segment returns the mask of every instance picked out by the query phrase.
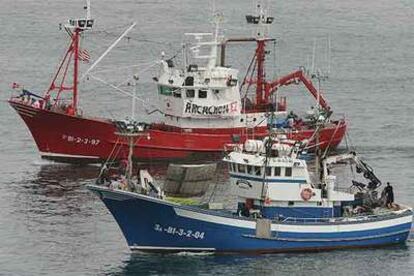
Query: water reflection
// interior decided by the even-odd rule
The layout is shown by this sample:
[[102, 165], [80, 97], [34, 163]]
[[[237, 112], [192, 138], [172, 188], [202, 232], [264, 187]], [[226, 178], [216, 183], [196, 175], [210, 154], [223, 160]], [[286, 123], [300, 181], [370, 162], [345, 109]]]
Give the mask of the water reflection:
[[[24, 179], [18, 183], [20, 187], [25, 188], [20, 192], [27, 193], [42, 194], [48, 196], [64, 196], [66, 191], [67, 192], [78, 190], [82, 190], [82, 186], [94, 182], [98, 175], [100, 170], [100, 165], [74, 165], [66, 164], [52, 163], [50, 164], [41, 165], [39, 170], [35, 173], [26, 175]], [[158, 164], [156, 165], [142, 163], [137, 165], [141, 168], [147, 169], [155, 176], [160, 179], [164, 177], [167, 169], [167, 165]]]
[[45, 215], [49, 216], [53, 215], [68, 216], [75, 215], [80, 212], [83, 204], [90, 199], [83, 186], [93, 181], [97, 174], [98, 170], [97, 166], [78, 166], [55, 164], [41, 165], [38, 171], [24, 176], [23, 180], [11, 183], [10, 185], [16, 194], [14, 202], [15, 206], [15, 212], [23, 213], [27, 216], [38, 215]]
[[[133, 253], [117, 268], [111, 268], [104, 274], [109, 275], [224, 275], [284, 275], [293, 274], [298, 275], [321, 274], [349, 275], [349, 271], [358, 271], [365, 275], [373, 275], [382, 272], [388, 274], [394, 271], [387, 265], [387, 261], [397, 262], [401, 265], [400, 274], [410, 273], [410, 252], [408, 246], [399, 245], [384, 248], [361, 250], [343, 250], [315, 253], [295, 253], [264, 255], [211, 255], [186, 253], [176, 254], [153, 254]], [[372, 271], [371, 264], [380, 270]]]
[[[61, 215], [68, 216], [77, 214], [91, 202], [97, 199], [84, 187], [88, 184], [94, 183], [99, 173], [100, 167], [96, 165], [85, 165], [81, 166], [53, 163], [49, 164], [42, 164], [37, 171], [33, 170], [22, 177], [24, 179], [16, 180], [7, 184], [7, 189], [11, 191], [15, 196], [12, 204], [16, 206], [15, 212], [31, 213], [52, 215]], [[162, 183], [165, 179], [168, 166], [167, 162], [163, 164], [141, 163], [135, 167], [149, 170], [155, 179]], [[228, 178], [224, 166], [219, 166], [218, 174], [221, 178], [221, 182]], [[92, 209], [84, 214], [95, 213]]]
[[58, 183], [64, 186], [64, 184], [77, 183], [85, 180], [89, 180], [95, 178], [99, 170], [99, 167], [94, 165], [84, 165], [82, 166], [63, 164], [54, 163], [52, 164], [41, 165], [39, 170], [37, 174], [37, 178], [33, 181], [39, 184], [49, 184]]

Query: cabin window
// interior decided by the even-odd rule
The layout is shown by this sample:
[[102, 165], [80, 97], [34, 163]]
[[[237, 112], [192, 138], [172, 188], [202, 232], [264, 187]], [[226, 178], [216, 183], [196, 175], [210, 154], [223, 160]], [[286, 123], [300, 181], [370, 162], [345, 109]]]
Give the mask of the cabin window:
[[238, 172], [241, 173], [246, 173], [245, 165], [239, 164], [238, 165]]
[[288, 206], [293, 206], [294, 204], [294, 202], [292, 201], [288, 201]]
[[266, 176], [271, 176], [272, 174], [272, 168], [270, 167], [266, 167], [266, 171], [265, 169], [266, 173]]
[[286, 167], [285, 170], [285, 176], [289, 177], [292, 176], [292, 168], [290, 167]]
[[275, 167], [274, 170], [274, 176], [280, 176], [281, 174], [281, 168], [279, 167]]
[[198, 93], [198, 97], [201, 98], [207, 98], [207, 90], [199, 90]]
[[231, 173], [233, 171], [233, 167], [231, 163], [229, 163], [228, 165], [228, 169]]
[[261, 167], [256, 166], [254, 167], [255, 169], [255, 175], [257, 176], [261, 176]]
[[249, 174], [253, 174], [253, 167], [251, 165], [247, 165], [247, 173]]
[[179, 89], [175, 89], [173, 92], [173, 96], [177, 98], [181, 98], [181, 90]]
[[236, 172], [236, 165], [233, 163], [231, 163], [232, 171]]
[[165, 86], [160, 85], [158, 88], [160, 94], [163, 95], [169, 96], [172, 95], [172, 88]]
[[87, 20], [87, 24], [86, 22], [88, 28], [91, 28], [93, 25], [93, 21], [95, 20]]
[[279, 151], [275, 149], [274, 151], [272, 148], [271, 152], [271, 156], [276, 157], [280, 156], [279, 155]]
[[187, 76], [184, 82], [184, 85], [187, 86], [194, 86], [194, 77], [192, 76]]
[[186, 97], [189, 98], [194, 98], [195, 96], [195, 90], [193, 89], [187, 89], [186, 92]]

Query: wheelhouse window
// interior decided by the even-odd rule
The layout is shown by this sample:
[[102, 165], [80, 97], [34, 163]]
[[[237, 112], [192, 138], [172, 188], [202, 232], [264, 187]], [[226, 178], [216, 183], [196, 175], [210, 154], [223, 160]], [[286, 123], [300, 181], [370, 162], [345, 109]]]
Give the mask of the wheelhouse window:
[[195, 90], [193, 89], [187, 89], [186, 92], [186, 97], [189, 98], [194, 98], [195, 96]]
[[[271, 152], [271, 156], [276, 157], [280, 156], [279, 155], [279, 151], [276, 149], [272, 149]], [[254, 119], [256, 119], [255, 117]]]
[[281, 168], [279, 167], [275, 167], [274, 170], [274, 176], [280, 176], [281, 174]]
[[184, 82], [184, 85], [187, 86], [194, 86], [194, 77], [192, 76], [187, 76]]
[[255, 175], [257, 176], [261, 176], [261, 167], [257, 166], [254, 167], [255, 171]]
[[245, 166], [247, 167], [247, 173], [249, 174], [253, 174], [253, 167], [250, 165]]
[[161, 85], [159, 86], [158, 87], [159, 94], [169, 96], [173, 95], [172, 94], [172, 88], [167, 86], [166, 86]]
[[173, 96], [177, 98], [181, 98], [181, 90], [179, 89], [175, 89], [173, 92]]
[[285, 170], [285, 176], [289, 177], [292, 176], [292, 168], [290, 167], [286, 167]]
[[265, 172], [266, 172], [266, 176], [271, 176], [272, 174], [272, 167], [266, 167]]
[[229, 172], [232, 172], [233, 171], [233, 167], [231, 162], [230, 164], [229, 162], [228, 167]]
[[199, 90], [198, 93], [198, 97], [201, 98], [207, 98], [207, 90]]
[[231, 167], [233, 172], [237, 172], [236, 167], [237, 166], [233, 163], [231, 163]]
[[238, 164], [238, 172], [241, 173], [246, 173], [246, 170], [245, 165], [241, 164]]

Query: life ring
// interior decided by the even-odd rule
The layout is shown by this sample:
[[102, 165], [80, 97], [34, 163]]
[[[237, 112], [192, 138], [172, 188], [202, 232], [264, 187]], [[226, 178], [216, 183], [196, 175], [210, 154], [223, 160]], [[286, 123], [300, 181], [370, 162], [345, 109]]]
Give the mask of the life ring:
[[303, 190], [302, 188], [300, 195], [303, 200], [306, 201], [310, 200], [314, 194], [312, 189], [310, 188], [304, 188]]

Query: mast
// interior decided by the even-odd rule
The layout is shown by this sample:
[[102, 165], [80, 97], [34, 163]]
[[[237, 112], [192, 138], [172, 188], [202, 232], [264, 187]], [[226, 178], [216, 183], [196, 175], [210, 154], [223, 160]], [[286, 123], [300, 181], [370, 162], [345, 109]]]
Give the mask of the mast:
[[86, 18], [87, 20], [91, 19], [91, 13], [90, 4], [90, 0], [86, 0], [86, 6], [84, 7], [86, 10]]
[[135, 145], [138, 139], [144, 135], [145, 135], [145, 126], [137, 123], [133, 121], [124, 121], [114, 122], [117, 129], [115, 133], [118, 137], [124, 138], [128, 147], [127, 156], [127, 164], [125, 170], [125, 176], [129, 190], [132, 191], [134, 190], [134, 186], [132, 182], [133, 172], [133, 154]]
[[219, 40], [220, 24], [223, 19], [223, 16], [219, 13], [214, 10], [213, 13], [214, 27], [215, 31], [213, 35], [213, 39], [211, 48], [210, 53], [210, 58], [208, 62], [208, 68], [212, 68], [216, 66], [217, 60], [217, 47], [219, 44]]
[[[64, 29], [68, 32], [71, 42], [57, 70], [48, 89], [45, 94], [45, 99], [50, 99], [52, 92], [57, 92], [54, 99], [55, 101], [54, 106], [61, 104], [61, 93], [65, 91], [72, 91], [72, 97], [71, 106], [72, 110], [70, 115], [74, 115], [77, 114], [78, 106], [78, 93], [79, 71], [79, 60], [88, 60], [88, 54], [82, 50], [82, 58], [81, 54], [80, 44], [82, 32], [92, 29], [94, 22], [94, 20], [90, 18], [90, 0], [86, 0], [86, 5], [84, 8], [86, 11], [86, 17], [79, 19], [69, 19], [67, 24], [64, 25]], [[73, 76], [71, 85], [66, 85], [67, 74], [72, 63], [72, 70]]]
[[256, 25], [255, 35], [254, 35], [257, 45], [255, 54], [257, 75], [256, 86], [256, 105], [261, 106], [265, 105], [269, 103], [268, 86], [266, 80], [265, 68], [266, 42], [274, 39], [268, 37], [270, 25], [273, 23], [274, 17], [268, 16], [267, 12], [264, 8], [259, 0], [256, 5], [256, 14], [252, 15], [246, 15], [246, 20], [248, 24]]
[[132, 178], [133, 166], [132, 160], [133, 150], [135, 138], [136, 136], [132, 134], [134, 136], [129, 135], [128, 137], [129, 147], [128, 160], [127, 175], [128, 185], [130, 185], [131, 179]]
[[135, 120], [135, 111], [136, 105], [137, 89], [137, 85], [138, 77], [139, 76], [135, 75], [133, 77], [133, 85], [134, 85], [132, 101], [131, 114], [131, 119], [134, 120]]
[[[239, 42], [241, 43], [252, 42], [256, 42], [256, 49], [253, 57], [248, 67], [246, 74], [240, 87], [240, 92], [246, 84], [246, 92], [243, 98], [247, 98], [248, 90], [252, 85], [256, 85], [255, 91], [256, 97], [254, 106], [247, 109], [252, 109], [258, 111], [269, 111], [272, 95], [277, 95], [277, 91], [280, 87], [295, 84], [303, 83], [307, 89], [315, 99], [319, 107], [330, 112], [330, 107], [324, 96], [320, 92], [321, 86], [319, 80], [323, 80], [327, 78], [327, 74], [323, 74], [322, 70], [318, 70], [318, 76], [314, 72], [310, 77], [303, 67], [289, 74], [270, 81], [266, 80], [265, 61], [267, 52], [266, 45], [270, 40], [274, 42], [277, 40], [268, 36], [270, 25], [274, 22], [274, 17], [269, 16], [267, 10], [258, 2], [256, 9], [256, 13], [252, 15], [246, 15], [246, 22], [256, 26], [253, 37], [232, 38], [224, 40], [221, 44], [221, 48], [220, 65], [225, 67], [226, 48], [229, 43]], [[315, 87], [311, 80], [318, 77], [318, 87]], [[330, 40], [328, 40], [328, 55], [330, 50]], [[329, 73], [330, 67], [327, 68]]]
[[256, 55], [257, 65], [257, 73], [256, 94], [256, 104], [260, 105], [266, 103], [266, 100], [263, 95], [265, 90], [264, 88], [265, 82], [265, 72], [264, 68], [265, 58], [265, 41], [263, 40], [258, 40], [257, 43]]
[[73, 36], [74, 36], [73, 41], [74, 62], [73, 84], [73, 93], [72, 106], [74, 110], [74, 111], [76, 115], [77, 109], [78, 87], [78, 81], [79, 61], [79, 46], [80, 30], [79, 28], [75, 28]]

